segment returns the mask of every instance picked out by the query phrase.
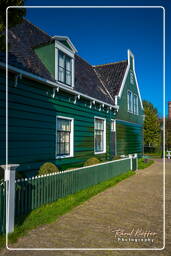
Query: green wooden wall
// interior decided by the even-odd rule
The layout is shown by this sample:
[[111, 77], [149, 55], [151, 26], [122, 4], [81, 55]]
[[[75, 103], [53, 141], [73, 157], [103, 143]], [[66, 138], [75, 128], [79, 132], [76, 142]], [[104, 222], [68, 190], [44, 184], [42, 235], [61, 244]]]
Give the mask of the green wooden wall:
[[[15, 75], [11, 73], [9, 75], [9, 98], [8, 102], [9, 106], [8, 110], [9, 114], [9, 163], [20, 163], [19, 171], [26, 171], [29, 177], [34, 174], [44, 162], [53, 162], [62, 170], [74, 167], [80, 167], [86, 160], [94, 155], [94, 116], [106, 118], [106, 154], [100, 154], [95, 156], [102, 160], [108, 160], [112, 158], [111, 154], [114, 150], [110, 149], [110, 141], [112, 137], [110, 129], [111, 123], [111, 119], [117, 118], [117, 130], [116, 134], [117, 142], [117, 154], [142, 153], [142, 142], [143, 138], [142, 127], [143, 121], [142, 117], [143, 111], [140, 109], [140, 116], [135, 116], [127, 112], [127, 89], [130, 88], [129, 75], [120, 102], [120, 108], [116, 116], [105, 108], [100, 111], [98, 104], [94, 105], [90, 108], [90, 102], [82, 98], [74, 104], [74, 96], [60, 90], [53, 99], [53, 92], [52, 88], [37, 82], [23, 78], [18, 80], [18, 84], [16, 88], [14, 87]], [[74, 157], [59, 159], [55, 159], [56, 144], [56, 115], [74, 118]], [[5, 72], [1, 70], [0, 77], [0, 101], [1, 107], [0, 154], [0, 164], [5, 164]], [[137, 93], [135, 86], [131, 89]], [[128, 121], [123, 123], [122, 119]]]
[[44, 45], [34, 49], [35, 52], [41, 60], [51, 74], [53, 78], [54, 76], [55, 78], [55, 44], [53, 41], [53, 43], [46, 45]]
[[125, 155], [133, 153], [138, 153], [138, 155], [142, 155], [143, 149], [143, 126], [139, 124], [131, 123], [130, 123], [123, 121], [117, 120], [116, 123], [116, 129], [117, 147], [117, 153], [118, 155], [125, 154]]
[[128, 90], [132, 91], [132, 93], [137, 95], [138, 97], [138, 91], [137, 89], [135, 77], [133, 75], [133, 84], [130, 83], [130, 73], [131, 71], [134, 75], [133, 68], [133, 60], [131, 56], [130, 59], [130, 67], [123, 91], [120, 99], [118, 99], [119, 109], [118, 113], [116, 115], [117, 122], [116, 123], [116, 127], [117, 149], [117, 153], [118, 155], [122, 154], [137, 153], [142, 156], [143, 148], [143, 118], [144, 112], [141, 106], [139, 96], [138, 99], [139, 113], [140, 114], [136, 115], [133, 113], [129, 113], [127, 109], [127, 92]]
[[139, 115], [136, 115], [132, 113], [129, 113], [127, 109], [127, 91], [129, 90], [131, 91], [138, 96], [138, 91], [137, 88], [135, 78], [134, 76], [134, 84], [131, 84], [130, 81], [130, 72], [134, 73], [133, 72], [133, 68], [131, 63], [130, 68], [130, 70], [129, 70], [127, 78], [125, 82], [125, 85], [123, 90], [122, 95], [120, 99], [118, 99], [119, 109], [118, 114], [117, 112], [116, 119], [118, 119], [128, 121], [134, 123], [143, 124], [143, 116], [144, 112], [142, 108], [141, 108], [139, 96], [138, 99], [139, 111]]
[[[26, 171], [30, 172], [30, 176], [44, 162], [53, 162], [61, 169], [80, 166], [90, 157], [94, 156], [94, 116], [106, 118], [107, 130], [106, 128], [107, 148], [107, 153], [96, 156], [102, 160], [109, 159], [110, 155], [109, 141], [110, 139], [110, 119], [114, 117], [110, 111], [108, 114], [105, 108], [99, 111], [99, 106], [89, 107], [90, 102], [83, 99], [78, 100], [76, 104], [74, 104], [74, 96], [65, 93], [61, 91], [57, 93], [55, 98], [52, 98], [52, 88], [46, 86], [30, 80], [24, 79], [18, 80], [18, 84], [16, 88], [14, 86], [14, 75], [10, 75], [9, 78], [9, 131], [9, 163], [20, 163], [21, 165], [17, 170]], [[74, 157], [55, 160], [56, 122], [56, 117], [57, 115], [75, 118], [74, 119]], [[1, 124], [3, 124], [1, 132], [1, 153], [0, 164], [4, 163], [5, 159], [5, 127], [4, 123], [5, 117], [5, 77], [4, 73], [1, 73], [1, 94], [0, 92], [2, 112]]]

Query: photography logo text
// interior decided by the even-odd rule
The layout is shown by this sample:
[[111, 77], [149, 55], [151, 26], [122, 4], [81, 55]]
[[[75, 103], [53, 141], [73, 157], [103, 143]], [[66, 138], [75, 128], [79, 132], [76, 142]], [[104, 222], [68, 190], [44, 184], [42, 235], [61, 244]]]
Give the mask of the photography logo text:
[[112, 229], [112, 233], [114, 234], [115, 241], [116, 240], [119, 242], [147, 242], [153, 243], [157, 235], [157, 233], [150, 230], [144, 230], [141, 228], [136, 229], [132, 228], [133, 229], [129, 230], [119, 228], [117, 229]]

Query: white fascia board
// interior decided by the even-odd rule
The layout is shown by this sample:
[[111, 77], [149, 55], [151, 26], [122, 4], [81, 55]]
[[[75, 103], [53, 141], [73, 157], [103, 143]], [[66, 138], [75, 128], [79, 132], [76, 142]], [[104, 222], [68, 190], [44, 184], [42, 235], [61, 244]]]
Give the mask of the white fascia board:
[[[63, 90], [71, 93], [77, 95], [79, 95], [90, 100], [106, 106], [117, 110], [120, 107], [117, 105], [113, 105], [102, 101], [87, 95], [82, 93], [75, 90], [71, 87], [62, 85], [60, 83], [51, 81], [47, 79], [41, 77], [20, 69], [10, 65], [8, 65], [8, 69], [13, 72], [22, 74], [22, 75], [31, 79], [42, 83], [53, 88], [59, 88], [63, 89]], [[2, 62], [0, 62], [0, 66], [5, 69], [6, 68], [6, 64]]]
[[68, 36], [53, 36], [54, 39], [60, 41], [62, 38], [62, 40], [66, 40], [69, 45], [73, 51], [74, 53], [79, 52], [77, 50]]
[[55, 40], [55, 48], [59, 49], [60, 50], [71, 57], [72, 58], [74, 58], [74, 52], [70, 50], [61, 43], [59, 42], [61, 41]]
[[135, 69], [135, 63], [134, 56], [130, 49], [128, 49], [128, 65], [126, 69], [125, 73], [121, 86], [118, 96], [120, 98], [121, 98], [123, 90], [128, 74], [130, 67], [130, 55], [133, 59], [133, 71], [136, 83], [137, 91], [138, 91], [138, 95], [140, 100], [141, 108], [144, 110], [141, 96], [138, 83], [136, 74]]
[[122, 82], [119, 92], [118, 97], [121, 98], [122, 94], [125, 84], [128, 74], [130, 66], [130, 65], [128, 60], [128, 65], [125, 72]]
[[137, 89], [140, 102], [142, 110], [144, 110], [141, 96], [138, 83], [136, 74], [134, 65], [133, 68], [133, 70], [136, 83], [136, 85]]

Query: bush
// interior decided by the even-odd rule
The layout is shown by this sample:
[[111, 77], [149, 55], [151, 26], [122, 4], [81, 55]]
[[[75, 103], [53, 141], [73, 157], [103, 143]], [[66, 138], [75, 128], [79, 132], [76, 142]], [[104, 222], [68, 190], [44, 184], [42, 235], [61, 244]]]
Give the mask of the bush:
[[90, 158], [85, 162], [83, 166], [86, 167], [84, 166], [89, 166], [100, 163], [100, 160], [98, 158], [94, 157], [93, 157], [91, 158]]
[[59, 170], [56, 165], [50, 162], [47, 162], [43, 164], [40, 168], [38, 172], [38, 175], [42, 175], [56, 172], [59, 172]]
[[113, 160], [117, 160], [122, 158], [119, 156], [115, 156], [111, 159]]
[[138, 169], [144, 169], [148, 167], [155, 162], [152, 160], [151, 160], [144, 158], [139, 158], [138, 161]]

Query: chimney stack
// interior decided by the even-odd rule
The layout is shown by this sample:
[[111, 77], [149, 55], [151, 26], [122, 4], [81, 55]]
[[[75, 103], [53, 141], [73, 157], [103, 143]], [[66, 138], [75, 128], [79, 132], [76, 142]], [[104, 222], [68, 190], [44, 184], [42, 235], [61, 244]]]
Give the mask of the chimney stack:
[[168, 119], [171, 120], [171, 101], [169, 101], [168, 104]]

